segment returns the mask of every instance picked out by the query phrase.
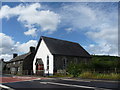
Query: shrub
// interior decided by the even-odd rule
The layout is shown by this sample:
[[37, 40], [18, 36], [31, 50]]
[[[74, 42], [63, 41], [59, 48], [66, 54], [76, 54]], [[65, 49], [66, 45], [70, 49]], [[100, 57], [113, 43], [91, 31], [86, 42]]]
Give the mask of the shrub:
[[81, 72], [80, 66], [79, 65], [74, 63], [70, 63], [67, 68], [67, 72], [70, 74], [74, 77], [78, 77]]

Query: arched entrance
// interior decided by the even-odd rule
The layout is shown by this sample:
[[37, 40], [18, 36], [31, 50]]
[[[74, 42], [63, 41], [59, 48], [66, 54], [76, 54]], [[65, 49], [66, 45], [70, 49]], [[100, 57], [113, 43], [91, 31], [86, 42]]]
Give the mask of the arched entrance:
[[35, 63], [36, 67], [36, 75], [38, 75], [43, 76], [44, 74], [44, 65], [42, 59], [40, 58], [38, 59], [37, 57], [36, 61], [36, 65]]

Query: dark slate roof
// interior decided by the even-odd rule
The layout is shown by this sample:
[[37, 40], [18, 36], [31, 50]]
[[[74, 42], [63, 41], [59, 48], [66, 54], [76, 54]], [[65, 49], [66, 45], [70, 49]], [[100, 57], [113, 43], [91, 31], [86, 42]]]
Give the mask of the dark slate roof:
[[17, 56], [9, 61], [7, 62], [12, 62], [22, 60], [24, 59], [32, 53], [30, 52], [27, 53], [19, 56]]
[[89, 57], [90, 57], [90, 55], [85, 49], [80, 46], [81, 45], [77, 43], [64, 40], [57, 39], [43, 36], [41, 36], [41, 37], [36, 50], [37, 50], [39, 46], [42, 39], [44, 40], [47, 46], [52, 54], [61, 55], [78, 56]]

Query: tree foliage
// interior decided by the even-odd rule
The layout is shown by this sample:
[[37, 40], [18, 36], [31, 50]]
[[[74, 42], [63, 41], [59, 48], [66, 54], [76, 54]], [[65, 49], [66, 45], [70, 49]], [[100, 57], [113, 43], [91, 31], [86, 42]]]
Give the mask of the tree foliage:
[[75, 77], [76, 77], [82, 72], [87, 70], [88, 71], [93, 71], [93, 70], [97, 71], [101, 71], [101, 72], [105, 71], [114, 70], [115, 71], [116, 70], [120, 70], [120, 57], [108, 56], [92, 56], [91, 62], [86, 64], [87, 63], [70, 63], [67, 68], [68, 73], [74, 76]]

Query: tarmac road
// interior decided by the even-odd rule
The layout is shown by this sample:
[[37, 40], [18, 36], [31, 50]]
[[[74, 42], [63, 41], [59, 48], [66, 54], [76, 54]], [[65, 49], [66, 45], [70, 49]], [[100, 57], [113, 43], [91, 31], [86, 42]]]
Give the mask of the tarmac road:
[[62, 79], [64, 80], [60, 79], [44, 79], [42, 80], [43, 79], [39, 80], [25, 81], [16, 82], [6, 83], [1, 84], [4, 85], [16, 90], [16, 89], [20, 88], [19, 89], [25, 88], [29, 89], [27, 88], [31, 89], [46, 88], [53, 88], [51, 89], [58, 88], [70, 88], [68, 89], [72, 88], [76, 88], [76, 89], [78, 88], [80, 90], [120, 90], [120, 88], [118, 88], [119, 84], [118, 86], [118, 82], [113, 82], [97, 81], [89, 81], [81, 80], [77, 81], [73, 80], [68, 80]]

